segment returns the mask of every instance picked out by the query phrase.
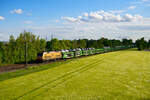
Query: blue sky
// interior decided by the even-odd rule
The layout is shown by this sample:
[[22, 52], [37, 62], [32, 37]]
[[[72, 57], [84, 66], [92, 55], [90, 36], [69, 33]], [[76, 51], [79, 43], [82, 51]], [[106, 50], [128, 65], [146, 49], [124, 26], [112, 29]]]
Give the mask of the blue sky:
[[150, 39], [150, 12], [149, 14], [150, 6], [150, 0], [0, 0], [0, 40], [8, 40], [10, 35], [12, 34], [16, 37], [24, 30], [30, 31], [37, 35], [41, 36], [39, 37], [50, 39], [52, 33], [54, 37], [61, 39], [77, 39], [81, 38], [96, 39], [103, 37], [120, 39], [123, 38], [129, 38], [136, 39], [141, 37], [145, 37], [146, 39]]

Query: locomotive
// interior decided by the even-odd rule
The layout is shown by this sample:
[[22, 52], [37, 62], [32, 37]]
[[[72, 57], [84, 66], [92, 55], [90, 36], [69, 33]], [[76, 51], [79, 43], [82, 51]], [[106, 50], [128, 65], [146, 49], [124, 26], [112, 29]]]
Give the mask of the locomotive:
[[130, 46], [122, 46], [110, 47], [98, 48], [99, 49], [92, 48], [80, 48], [65, 50], [57, 51], [43, 52], [38, 54], [37, 57], [37, 61], [45, 61], [52, 60], [63, 59], [67, 59], [74, 58], [82, 56], [87, 56], [97, 54], [110, 52], [120, 50], [131, 48], [135, 47], [132, 45]]

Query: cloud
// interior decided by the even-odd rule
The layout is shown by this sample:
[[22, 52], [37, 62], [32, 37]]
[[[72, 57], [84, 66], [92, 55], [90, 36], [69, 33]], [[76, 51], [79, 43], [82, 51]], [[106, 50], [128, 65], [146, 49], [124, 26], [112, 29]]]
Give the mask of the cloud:
[[0, 20], [4, 20], [6, 19], [2, 16], [0, 16]]
[[136, 6], [131, 6], [127, 8], [131, 10], [136, 8]]
[[149, 7], [150, 5], [150, 0], [139, 0], [135, 1], [129, 3], [132, 5], [134, 5], [129, 7], [128, 6], [128, 10], [132, 10], [139, 7]]
[[150, 31], [150, 25], [143, 25], [137, 24], [139, 25], [128, 24], [130, 25], [121, 25], [117, 27], [124, 30], [133, 31]]
[[32, 24], [34, 22], [32, 21], [28, 20], [23, 22], [26, 24]]
[[62, 17], [61, 19], [71, 22], [76, 22], [78, 20], [76, 18], [70, 17]]
[[125, 10], [111, 10], [108, 12], [115, 14], [119, 14], [127, 11]]
[[22, 14], [23, 12], [23, 10], [21, 9], [15, 9], [9, 12], [12, 14]]
[[133, 4], [136, 5], [134, 4], [138, 5], [143, 4], [143, 1], [134, 1], [136, 2], [131, 2], [131, 4]]
[[[61, 35], [61, 37], [60, 36], [60, 34], [57, 34], [56, 32], [58, 38], [66, 37], [65, 38], [69, 37], [71, 35], [76, 38], [78, 37], [83, 38], [93, 39], [97, 39], [101, 37], [104, 37], [112, 39], [114, 38], [119, 39], [121, 39], [125, 37], [131, 38], [134, 40], [142, 37], [146, 37], [150, 39], [150, 18], [144, 18], [143, 16], [139, 15], [138, 14], [134, 15], [127, 13], [126, 14], [122, 13], [111, 12], [111, 11], [108, 12], [101, 10], [99, 11], [98, 11], [87, 13], [83, 13], [82, 15], [75, 17], [62, 17], [62, 21], [63, 20], [68, 23], [64, 24], [64, 25], [72, 27], [73, 28], [67, 29], [66, 29], [65, 33], [61, 33], [62, 32], [60, 31]], [[68, 37], [67, 35], [67, 34], [69, 35]], [[122, 12], [121, 10], [120, 12]]]
[[37, 35], [44, 37], [48, 37], [50, 39], [52, 33], [54, 37], [60, 39], [78, 39], [82, 38], [93, 39], [98, 39], [102, 37], [105, 37], [111, 39], [121, 39], [125, 37], [131, 38], [135, 40], [135, 39], [143, 37], [146, 37], [150, 39], [150, 24], [148, 23], [142, 22], [144, 23], [139, 22], [135, 22], [119, 23], [110, 23], [105, 22], [101, 23], [89, 23], [71, 24], [69, 23], [64, 25], [56, 26], [30, 26], [25, 29], [28, 30], [29, 30]]
[[139, 15], [132, 16], [131, 14], [127, 14], [123, 16], [123, 18], [124, 22], [128, 22], [137, 21], [138, 19], [138, 21], [143, 19], [143, 17]]
[[148, 7], [150, 7], [150, 4], [147, 4]]
[[89, 19], [93, 19], [94, 21], [94, 19], [101, 20], [104, 18], [103, 16], [96, 12], [92, 12], [87, 16]]
[[143, 0], [141, 1], [146, 2], [150, 1], [150, 0]]
[[109, 22], [127, 22], [138, 21], [143, 19], [143, 17], [139, 15], [136, 15], [126, 14], [122, 16], [118, 14], [117, 15], [113, 13], [109, 12], [106, 12], [102, 10], [95, 12], [85, 13], [81, 16], [76, 17], [78, 18], [70, 17], [63, 17], [60, 19], [70, 22], [74, 22], [72, 23], [77, 22], [87, 22], [94, 23]]
[[33, 15], [31, 14], [33, 13], [29, 12], [27, 13], [26, 14], [26, 15], [31, 16]]
[[[92, 39], [98, 39], [102, 37], [105, 37], [111, 39], [121, 39], [126, 37], [128, 38], [135, 39], [133, 40], [143, 37], [150, 39], [150, 19], [145, 19], [144, 17], [144, 21], [142, 20], [141, 22], [137, 21], [121, 23], [107, 23], [109, 22], [93, 23], [89, 22], [83, 23], [70, 23], [55, 25], [34, 25], [26, 25], [23, 27], [14, 29], [14, 28], [8, 30], [7, 28], [1, 30], [3, 35], [5, 35], [7, 31], [10, 31], [6, 34], [8, 34], [8, 36], [6, 40], [8, 40], [10, 33], [15, 33], [17, 37], [17, 35], [24, 30], [32, 32], [36, 35], [41, 37], [43, 38], [47, 37], [47, 39], [50, 39], [52, 34], [53, 34], [53, 37], [60, 39], [79, 39], [83, 38]], [[4, 40], [3, 37], [2, 39]], [[128, 14], [127, 16], [129, 16]], [[85, 15], [86, 17], [86, 14]], [[89, 14], [88, 15], [89, 17]]]
[[1, 31], [0, 34], [0, 42], [3, 41], [7, 41], [9, 37], [9, 35], [5, 34], [4, 35]]

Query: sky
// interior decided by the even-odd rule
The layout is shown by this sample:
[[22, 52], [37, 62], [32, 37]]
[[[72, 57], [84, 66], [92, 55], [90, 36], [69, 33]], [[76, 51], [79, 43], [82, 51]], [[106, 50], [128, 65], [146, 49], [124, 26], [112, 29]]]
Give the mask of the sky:
[[25, 30], [31, 32], [36, 35], [49, 40], [52, 38], [50, 37], [61, 39], [79, 39], [83, 38], [92, 39], [98, 39], [102, 37], [112, 39], [116, 39], [129, 38], [135, 40], [144, 36], [146, 40], [150, 39], [150, 0], [0, 0], [0, 41], [8, 41], [10, 35], [14, 35], [16, 39], [21, 32]]

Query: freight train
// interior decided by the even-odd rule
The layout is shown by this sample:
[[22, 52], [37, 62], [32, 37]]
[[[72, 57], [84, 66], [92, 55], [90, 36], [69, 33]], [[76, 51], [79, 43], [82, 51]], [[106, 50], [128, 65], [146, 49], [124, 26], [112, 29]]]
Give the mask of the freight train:
[[131, 48], [135, 47], [133, 46], [135, 45], [132, 45], [128, 46], [122, 46], [110, 47], [106, 47], [97, 49], [93, 48], [80, 48], [67, 50], [55, 51], [45, 52], [39, 53], [37, 57], [37, 61], [47, 61], [51, 60], [64, 59], [74, 58], [82, 56], [87, 56], [97, 54], [110, 52], [120, 50]]

